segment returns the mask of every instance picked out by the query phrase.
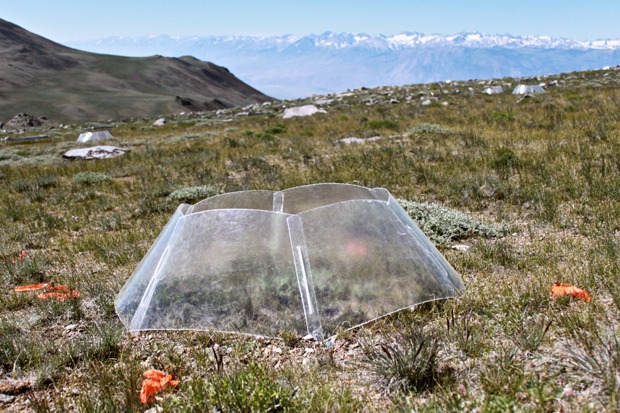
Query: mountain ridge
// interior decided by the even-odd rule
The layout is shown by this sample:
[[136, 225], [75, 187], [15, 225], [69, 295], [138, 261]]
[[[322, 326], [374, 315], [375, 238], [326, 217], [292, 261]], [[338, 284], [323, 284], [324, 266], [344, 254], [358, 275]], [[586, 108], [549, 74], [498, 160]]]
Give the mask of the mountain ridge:
[[424, 83], [446, 80], [461, 80], [512, 77], [524, 77], [593, 69], [620, 64], [620, 40], [581, 41], [540, 36], [489, 35], [475, 32], [444, 36], [409, 32], [391, 36], [326, 32], [320, 35], [297, 36], [293, 35], [263, 37], [241, 36], [161, 36], [111, 38], [85, 42], [71, 42], [66, 44], [94, 51], [136, 56], [156, 53], [169, 56], [193, 55], [203, 59], [218, 61], [231, 69], [242, 79], [268, 94], [279, 98], [292, 99], [362, 87]]
[[174, 57], [153, 56], [145, 57], [126, 57], [82, 51], [59, 44], [30, 32], [0, 18], [0, 121], [10, 119], [17, 113], [26, 112], [39, 117], [43, 116], [58, 122], [92, 121], [126, 117], [149, 116], [186, 111], [219, 109], [269, 101], [273, 99], [239, 80], [226, 68], [190, 56]]
[[247, 44], [253, 43], [259, 47], [280, 49], [291, 46], [297, 43], [310, 41], [313, 46], [322, 47], [329, 47], [339, 49], [350, 47], [360, 47], [381, 44], [393, 50], [399, 50], [418, 47], [455, 46], [478, 48], [501, 47], [511, 48], [534, 47], [538, 48], [591, 49], [598, 49], [615, 50], [620, 49], [620, 39], [606, 39], [582, 41], [572, 39], [533, 35], [523, 36], [500, 35], [500, 34], [491, 35], [479, 32], [461, 32], [451, 35], [432, 34], [428, 35], [417, 32], [404, 32], [394, 35], [388, 36], [380, 34], [352, 33], [339, 33], [328, 31], [318, 35], [314, 34], [300, 36], [291, 34], [280, 36], [239, 36], [233, 35], [211, 36], [173, 36], [167, 35], [145, 36], [124, 36], [80, 41], [64, 42], [68, 45], [93, 45], [102, 46], [132, 42], [137, 43], [153, 41], [196, 42], [210, 42], [214, 44], [221, 42], [241, 42]]

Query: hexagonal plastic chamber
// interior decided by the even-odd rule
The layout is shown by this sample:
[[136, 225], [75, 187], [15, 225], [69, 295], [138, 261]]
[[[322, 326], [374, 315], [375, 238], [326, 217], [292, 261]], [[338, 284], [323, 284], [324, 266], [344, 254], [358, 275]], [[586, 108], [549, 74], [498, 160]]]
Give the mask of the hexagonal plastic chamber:
[[116, 310], [123, 323], [132, 331], [170, 329], [209, 330], [276, 337], [284, 329], [302, 335], [311, 334], [318, 340], [328, 337], [340, 328], [353, 328], [393, 312], [424, 302], [454, 296], [464, 287], [460, 277], [387, 191], [382, 188], [371, 189], [347, 184], [318, 184], [277, 191], [245, 191], [214, 196], [192, 206], [183, 204], [177, 210], [116, 298]]

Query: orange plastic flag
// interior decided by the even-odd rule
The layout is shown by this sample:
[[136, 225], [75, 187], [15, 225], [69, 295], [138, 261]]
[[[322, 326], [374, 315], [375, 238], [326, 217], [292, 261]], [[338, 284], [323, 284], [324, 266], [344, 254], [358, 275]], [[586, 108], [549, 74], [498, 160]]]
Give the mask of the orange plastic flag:
[[51, 293], [42, 293], [37, 296], [38, 298], [43, 300], [46, 299], [51, 298], [55, 298], [60, 301], [64, 301], [65, 299], [74, 298], [79, 298], [79, 292], [76, 290], [72, 290], [71, 292], [65, 293], [49, 292]]
[[550, 298], [554, 300], [556, 295], [565, 295], [569, 294], [581, 300], [589, 302], [591, 301], [590, 295], [584, 290], [578, 288], [572, 285], [555, 282], [551, 289], [552, 294]]
[[41, 289], [46, 288], [54, 288], [48, 284], [36, 284], [34, 285], [24, 286], [20, 286], [15, 288], [16, 291], [29, 291]]
[[171, 375], [165, 372], [160, 371], [156, 370], [148, 370], [142, 374], [146, 377], [143, 381], [142, 389], [140, 395], [140, 399], [142, 403], [147, 403], [151, 397], [164, 387], [166, 384], [170, 384], [173, 387], [178, 384], [178, 380], [172, 380]]
[[24, 250], [22, 250], [17, 260], [13, 260], [10, 262], [15, 263], [18, 261], [24, 261], [26, 258], [26, 251]]
[[71, 298], [77, 298], [80, 296], [78, 290], [73, 290], [69, 287], [63, 285], [55, 286], [48, 284], [37, 284], [33, 285], [16, 287], [15, 290], [18, 291], [32, 291], [42, 289], [47, 289], [53, 292], [40, 293], [37, 297], [42, 300], [50, 298], [55, 298], [60, 301]]

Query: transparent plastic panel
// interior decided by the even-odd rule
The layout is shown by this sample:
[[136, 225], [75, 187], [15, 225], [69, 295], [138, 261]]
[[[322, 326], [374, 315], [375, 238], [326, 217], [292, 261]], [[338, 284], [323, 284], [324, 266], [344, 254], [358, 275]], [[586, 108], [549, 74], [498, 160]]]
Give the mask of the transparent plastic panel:
[[190, 206], [185, 204], [179, 207], [115, 300], [116, 309], [123, 323], [132, 331], [162, 329], [193, 329], [276, 336], [286, 329], [301, 335], [311, 334], [318, 340], [328, 337], [339, 328], [351, 328], [404, 308], [426, 301], [453, 296], [464, 287], [461, 278], [420, 230], [385, 188], [370, 189], [346, 184], [318, 184], [278, 191], [247, 191], [219, 195]]
[[384, 193], [369, 189], [364, 187], [346, 184], [318, 184], [293, 188], [282, 191], [284, 199], [282, 211], [286, 213], [295, 214], [316, 208], [337, 203], [351, 200], [362, 199], [370, 200], [375, 199], [379, 196], [385, 196]]
[[151, 297], [147, 297], [136, 312], [137, 319], [131, 322], [131, 330], [160, 329], [182, 329], [213, 330], [271, 336], [288, 329], [304, 335], [307, 331], [292, 254], [287, 222], [288, 215], [256, 210], [222, 209], [190, 214], [185, 217], [185, 222], [174, 243], [170, 245], [165, 261], [157, 271], [156, 284], [153, 289]]
[[453, 284], [448, 273], [428, 249], [409, 229], [384, 201], [350, 201], [308, 211], [298, 215], [301, 219], [323, 330], [326, 336], [330, 336], [339, 328], [351, 328], [390, 313], [425, 301], [454, 296], [459, 288]]
[[464, 288], [463, 282], [460, 276], [437, 249], [434, 245], [411, 219], [407, 213], [390, 194], [388, 203], [392, 211], [396, 214], [403, 224], [407, 226], [412, 233], [425, 248], [428, 252], [429, 257], [436, 261], [446, 272], [449, 280], [456, 289], [460, 290]]
[[246, 191], [227, 193], [208, 198], [197, 203], [190, 208], [188, 213], [195, 213], [208, 210], [221, 209], [252, 209], [272, 211], [273, 205], [273, 191], [259, 190], [253, 191]]
[[149, 283], [153, 276], [164, 251], [167, 247], [171, 236], [179, 220], [189, 205], [183, 203], [176, 211], [161, 232], [132, 275], [123, 287], [115, 299], [115, 306], [117, 313], [124, 324], [129, 325]]
[[303, 230], [303, 225], [299, 215], [291, 215], [287, 220], [291, 242], [291, 246], [297, 277], [298, 287], [300, 292], [306, 323], [308, 327], [308, 332], [318, 341], [323, 340], [323, 332], [320, 319], [319, 309], [315, 294], [315, 290], [309, 258]]

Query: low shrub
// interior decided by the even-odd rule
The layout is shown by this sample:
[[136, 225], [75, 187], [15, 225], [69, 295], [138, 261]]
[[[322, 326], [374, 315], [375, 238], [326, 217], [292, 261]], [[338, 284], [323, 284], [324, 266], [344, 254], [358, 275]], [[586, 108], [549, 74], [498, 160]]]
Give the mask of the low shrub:
[[402, 200], [398, 200], [398, 202], [411, 218], [420, 228], [423, 233], [437, 246], [448, 246], [453, 242], [458, 240], [476, 236], [480, 236], [489, 238], [505, 236], [508, 230], [503, 226], [495, 224], [490, 224], [476, 220], [459, 211], [436, 204], [424, 202], [424, 203]]
[[424, 133], [449, 133], [451, 129], [437, 124], [424, 123], [420, 123], [411, 128], [411, 132]]
[[89, 172], [83, 172], [75, 175], [73, 177], [74, 182], [79, 185], [93, 185], [105, 183], [109, 182], [113, 179], [109, 175], [105, 173]]
[[218, 194], [219, 190], [211, 186], [198, 186], [194, 187], [184, 187], [176, 190], [169, 195], [168, 198], [175, 201], [182, 202], [192, 202], [204, 199]]

